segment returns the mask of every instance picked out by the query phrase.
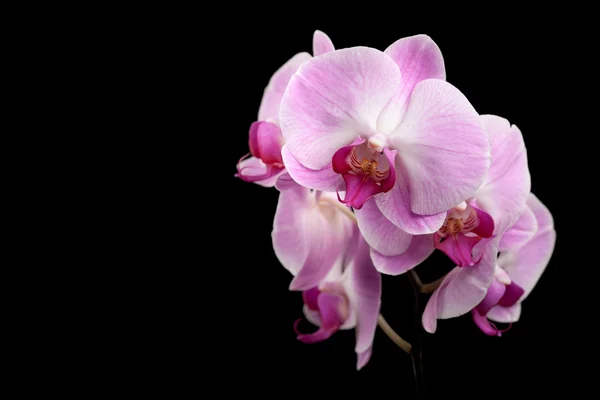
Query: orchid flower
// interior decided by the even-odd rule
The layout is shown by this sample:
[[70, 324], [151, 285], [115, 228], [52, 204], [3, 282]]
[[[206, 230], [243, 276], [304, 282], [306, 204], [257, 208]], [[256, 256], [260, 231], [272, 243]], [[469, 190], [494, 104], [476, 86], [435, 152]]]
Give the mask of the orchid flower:
[[[503, 234], [518, 221], [522, 214], [526, 213], [526, 204], [531, 186], [525, 146], [520, 130], [503, 118], [491, 115], [480, 116], [489, 136], [492, 150], [492, 162], [485, 180], [474, 196], [464, 203], [450, 210], [442, 228], [432, 236], [431, 247], [439, 248], [458, 264], [445, 278], [430, 298], [423, 314], [423, 325], [428, 332], [433, 333], [436, 329], [436, 320], [460, 316], [470, 311], [483, 300], [494, 278], [496, 262], [496, 257]], [[519, 232], [521, 238], [531, 238], [536, 230], [524, 224]], [[445, 246], [440, 238], [451, 242]], [[511, 242], [510, 233], [505, 241]]]
[[[373, 201], [370, 210], [379, 213], [396, 227], [409, 234], [424, 234], [436, 232], [444, 222], [447, 210], [469, 198], [482, 183], [490, 162], [490, 146], [476, 111], [460, 91], [445, 81], [444, 61], [437, 45], [426, 34], [399, 39], [383, 52], [367, 47], [356, 47], [333, 51], [304, 62], [292, 77], [281, 102], [280, 123], [286, 143], [281, 152], [289, 175], [301, 185], [323, 191], [345, 191], [344, 199], [338, 195], [341, 202], [359, 210]], [[377, 224], [366, 218], [361, 225], [370, 224], [377, 230]]]
[[[551, 213], [535, 195], [531, 193], [527, 201], [527, 209], [516, 224], [504, 234], [499, 247], [500, 252], [496, 263], [494, 280], [488, 289], [486, 296], [476, 308], [472, 310], [473, 320], [484, 333], [490, 336], [500, 336], [504, 331], [498, 329], [490, 320], [505, 323], [512, 323], [518, 321], [521, 311], [521, 303], [533, 289], [548, 264], [553, 252], [556, 239], [556, 234]], [[536, 229], [534, 236], [530, 238], [522, 233]]]
[[[525, 206], [526, 196], [530, 189], [530, 182], [525, 149], [521, 133], [515, 126], [511, 127], [506, 119], [489, 115], [482, 115], [479, 119], [490, 137], [492, 156], [492, 162], [484, 183], [480, 187], [474, 195], [452, 208], [447, 212], [441, 227], [432, 234], [412, 236], [385, 219], [374, 205], [367, 204], [363, 209], [356, 211], [359, 226], [365, 238], [371, 247], [371, 256], [376, 267], [380, 272], [395, 275], [406, 272], [425, 260], [436, 249], [441, 250], [460, 267], [474, 266], [479, 259], [473, 257], [473, 248], [483, 239], [489, 239], [496, 233], [515, 223]], [[501, 220], [505, 226], [496, 226]]]
[[380, 308], [381, 288], [381, 275], [374, 269], [369, 256], [369, 248], [353, 221], [332, 193], [323, 193], [305, 188], [296, 184], [281, 192], [277, 208], [272, 236], [275, 253], [282, 264], [294, 277], [289, 289], [303, 291], [304, 313], [308, 320], [320, 328], [314, 333], [300, 333], [294, 324], [299, 340], [305, 343], [313, 343], [325, 340], [340, 329], [356, 329], [357, 369], [361, 369], [369, 360]]
[[381, 276], [374, 268], [369, 257], [369, 247], [361, 236], [358, 228], [354, 227], [353, 243], [342, 253], [328, 275], [315, 287], [303, 292], [304, 306], [303, 310], [306, 318], [319, 328], [316, 332], [308, 334], [298, 332], [296, 322], [295, 326], [299, 341], [306, 343], [314, 343], [327, 339], [338, 330], [356, 328], [356, 337], [357, 369], [360, 370], [370, 359], [381, 302]]
[[[280, 103], [286, 88], [291, 77], [302, 63], [312, 58], [308, 52], [302, 52], [295, 55], [275, 72], [264, 91], [258, 114], [258, 120], [251, 124], [249, 132], [249, 153], [242, 157], [238, 163], [236, 176], [247, 182], [254, 182], [262, 186], [269, 187], [274, 186], [279, 176], [283, 174], [285, 170], [284, 162], [281, 156], [281, 151], [284, 141], [278, 121]], [[327, 35], [320, 31], [315, 31], [313, 38], [313, 52], [315, 56], [334, 50], [333, 44]]]

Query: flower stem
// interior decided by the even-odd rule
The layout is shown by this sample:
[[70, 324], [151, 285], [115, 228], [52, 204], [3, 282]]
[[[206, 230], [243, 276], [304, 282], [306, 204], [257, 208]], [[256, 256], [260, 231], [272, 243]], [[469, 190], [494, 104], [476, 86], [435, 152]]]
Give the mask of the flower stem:
[[446, 275], [445, 275], [433, 282], [425, 284], [424, 283], [420, 289], [420, 292], [424, 294], [428, 294], [432, 293], [440, 286], [444, 279]]
[[413, 286], [415, 298], [414, 307], [414, 332], [415, 342], [411, 353], [411, 357], [413, 364], [413, 369], [415, 378], [417, 397], [419, 399], [427, 399], [423, 368], [422, 355], [422, 337], [421, 314], [421, 304], [420, 300], [422, 292], [423, 285], [415, 271], [409, 271], [408, 277]]
[[407, 353], [411, 354], [412, 349], [412, 345], [401, 337], [394, 331], [381, 314], [378, 314], [378, 325], [395, 344]]
[[420, 293], [425, 294], [433, 293], [440, 285], [443, 281], [446, 275], [445, 275], [433, 282], [423, 284], [419, 276], [414, 270], [410, 270], [408, 273], [410, 279], [413, 284], [418, 288]]

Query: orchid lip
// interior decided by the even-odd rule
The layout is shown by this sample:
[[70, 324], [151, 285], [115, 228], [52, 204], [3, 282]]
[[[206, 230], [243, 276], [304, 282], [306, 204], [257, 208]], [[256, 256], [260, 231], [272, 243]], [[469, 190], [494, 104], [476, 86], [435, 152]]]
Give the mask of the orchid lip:
[[238, 172], [234, 176], [239, 178], [246, 182], [251, 183], [264, 180], [270, 178], [275, 175], [279, 173], [284, 170], [283, 164], [265, 164], [266, 170], [264, 173], [257, 175], [244, 174], [243, 171], [249, 167], [240, 168], [240, 163], [252, 155], [248, 152], [246, 155], [242, 156], [238, 162], [237, 167]]
[[[249, 132], [249, 144], [250, 152], [239, 159], [237, 166], [238, 173], [235, 176], [247, 182], [259, 182], [270, 178], [284, 170], [284, 166], [281, 151], [283, 144], [283, 138], [279, 127], [274, 120], [267, 119], [266, 121], [256, 121], [252, 123]], [[242, 172], [248, 167], [241, 167], [240, 164], [251, 155], [260, 161], [262, 172], [258, 174], [250, 174]], [[254, 166], [259, 168], [259, 165]]]
[[441, 228], [434, 234], [434, 242], [435, 248], [442, 251], [447, 255], [460, 267], [469, 267], [477, 264], [480, 260], [482, 255], [477, 259], [473, 259], [473, 249], [478, 242], [485, 238], [491, 237], [494, 229], [494, 222], [490, 215], [485, 212], [474, 207], [466, 202], [462, 202], [449, 211], [445, 221]]
[[346, 194], [343, 200], [338, 196], [339, 201], [356, 209], [360, 209], [366, 201], [377, 194], [391, 190], [394, 185], [396, 176], [392, 155], [382, 147], [378, 150], [384, 143], [385, 136], [377, 135], [370, 138], [368, 143], [361, 143], [343, 147], [336, 152], [332, 159], [332, 166], [334, 171], [342, 176], [346, 185], [345, 190]]
[[495, 324], [484, 316], [479, 313], [474, 309], [472, 312], [472, 317], [475, 323], [480, 329], [482, 332], [488, 336], [492, 336], [501, 337], [503, 333], [508, 332], [511, 328], [513, 324], [512, 321], [509, 326], [503, 329], [499, 329]]
[[298, 331], [297, 327], [299, 320], [294, 324], [294, 329], [297, 335], [297, 339], [305, 343], [315, 343], [325, 340], [335, 333], [349, 317], [349, 309], [348, 300], [342, 290], [339, 289], [337, 284], [334, 283], [329, 285], [325, 285], [321, 290], [316, 287], [303, 292], [303, 299], [307, 308], [319, 315], [320, 322], [320, 326], [318, 330], [312, 333], [302, 333]]

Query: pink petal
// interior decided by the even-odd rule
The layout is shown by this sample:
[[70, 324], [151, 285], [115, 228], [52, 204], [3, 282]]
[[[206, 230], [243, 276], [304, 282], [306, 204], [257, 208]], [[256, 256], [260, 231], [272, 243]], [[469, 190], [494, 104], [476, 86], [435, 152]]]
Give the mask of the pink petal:
[[302, 63], [312, 58], [310, 54], [306, 52], [302, 52], [295, 55], [283, 65], [274, 73], [265, 89], [259, 109], [258, 120], [264, 121], [270, 119], [277, 121], [279, 118], [279, 110], [281, 101], [287, 86], [292, 76], [297, 70]]
[[281, 150], [283, 143], [283, 137], [279, 128], [277, 125], [269, 122], [261, 122], [256, 131], [257, 141], [260, 157], [266, 164], [276, 163], [282, 164]]
[[335, 191], [344, 187], [342, 176], [334, 172], [331, 165], [326, 165], [322, 170], [313, 170], [305, 167], [291, 154], [286, 145], [282, 149], [282, 155], [284, 164], [288, 173], [294, 181], [303, 186], [317, 190], [335, 192]]
[[510, 307], [503, 307], [499, 305], [491, 309], [487, 314], [487, 318], [493, 321], [503, 323], [509, 323], [518, 321], [520, 317], [521, 311], [521, 305], [522, 304], [518, 303]]
[[412, 91], [416, 84], [421, 81], [430, 78], [445, 80], [446, 76], [443, 57], [438, 46], [429, 36], [423, 34], [400, 39], [388, 47], [384, 52], [394, 60], [400, 69], [402, 78], [400, 86], [397, 92], [380, 115], [376, 125], [380, 132], [391, 132], [397, 128], [406, 112]]
[[355, 310], [356, 316], [356, 343], [355, 350], [357, 354], [365, 353], [371, 348], [375, 334], [377, 324], [377, 320], [381, 304], [381, 276], [373, 266], [370, 260], [369, 253], [369, 247], [362, 237], [358, 236], [358, 242], [354, 247], [350, 264], [347, 271], [347, 280], [345, 281], [346, 293], [350, 302], [351, 307]]
[[353, 145], [345, 146], [341, 148], [335, 152], [332, 158], [332, 168], [335, 173], [340, 174], [348, 173], [351, 169], [350, 165], [347, 161], [348, 157], [352, 151], [355, 146], [353, 142]]
[[318, 285], [320, 278], [326, 275], [341, 251], [344, 242], [348, 240], [354, 225], [350, 219], [331, 205], [319, 203], [315, 193], [306, 188], [297, 185], [280, 193], [274, 220], [272, 235], [274, 251], [282, 265], [293, 275], [301, 278], [292, 282], [296, 285], [292, 290], [307, 290]]
[[344, 214], [332, 205], [315, 206], [313, 211], [304, 215], [302, 224], [306, 226], [305, 232], [308, 251], [306, 259], [295, 277], [290, 284], [289, 290], [306, 290], [319, 284], [334, 266], [336, 261], [347, 247], [354, 223]]
[[360, 210], [355, 210], [355, 214], [357, 218], [358, 226], [364, 238], [369, 245], [378, 252], [386, 256], [394, 256], [402, 254], [408, 247], [411, 242], [412, 235], [406, 233], [387, 220], [374, 202], [366, 202]]
[[280, 191], [288, 190], [289, 189], [298, 186], [298, 183], [293, 180], [290, 175], [286, 172], [279, 176], [275, 184], [276, 189]]
[[261, 121], [256, 121], [251, 124], [249, 132], [249, 145], [250, 153], [255, 157], [260, 158], [260, 155], [258, 143], [258, 130], [259, 126], [264, 122]]
[[504, 307], [510, 307], [517, 303], [521, 298], [524, 293], [524, 291], [520, 286], [513, 282], [505, 287], [505, 291], [503, 295], [498, 302], [498, 304]]
[[378, 252], [372, 248], [370, 254], [375, 267], [380, 273], [391, 275], [398, 275], [404, 273], [420, 264], [432, 254], [434, 250], [434, 243], [432, 233], [427, 235], [421, 235], [413, 236], [408, 248], [402, 254], [395, 256], [386, 256]]
[[357, 353], [357, 370], [361, 369], [367, 364], [370, 359], [372, 352], [372, 347], [370, 347], [370, 348], [363, 352], [359, 353]]
[[389, 192], [378, 195], [375, 199], [376, 203], [383, 214], [388, 220], [405, 232], [415, 235], [427, 234], [435, 232], [441, 227], [445, 220], [446, 216], [446, 211], [431, 215], [419, 215], [410, 210], [410, 200], [411, 194], [409, 186], [406, 180], [406, 173], [403, 168], [397, 157], [395, 165], [396, 173], [396, 184]]
[[472, 196], [482, 183], [490, 163], [490, 144], [475, 109], [458, 89], [446, 82], [438, 79], [428, 79], [418, 83], [414, 88], [408, 108], [400, 126], [390, 136], [391, 143], [398, 152], [398, 158], [404, 166], [410, 188], [410, 205], [413, 212], [424, 215], [444, 212]]
[[434, 334], [437, 324], [436, 319], [446, 319], [456, 317], [465, 314], [477, 306], [485, 297], [494, 277], [495, 268], [499, 238], [495, 237], [490, 239], [484, 239], [476, 246], [476, 250], [482, 252], [481, 261], [472, 267], [453, 269], [445, 278], [441, 285], [431, 296], [423, 314], [423, 325], [426, 331]]
[[313, 36], [313, 56], [318, 56], [335, 50], [334, 46], [330, 38], [322, 31], [316, 30]]
[[498, 281], [494, 279], [491, 284], [484, 298], [476, 307], [478, 313], [484, 316], [488, 313], [490, 309], [496, 305], [504, 295], [506, 290], [506, 286]]
[[395, 92], [400, 82], [400, 72], [393, 60], [380, 51], [365, 47], [355, 47], [330, 52], [314, 58], [303, 64], [291, 79], [281, 104], [280, 117], [280, 125], [288, 148], [298, 161], [306, 167], [317, 170], [331, 163], [332, 156], [340, 148], [349, 144], [359, 136], [368, 136], [374, 133], [378, 115]]
[[266, 165], [258, 158], [254, 157], [250, 157], [237, 164], [238, 172], [235, 176], [247, 182], [255, 183], [265, 187], [270, 187], [274, 186], [279, 176], [283, 173], [284, 169], [282, 168], [276, 168], [270, 165]]
[[524, 293], [520, 300], [523, 301], [533, 289], [549, 262], [553, 252], [556, 240], [556, 232], [554, 228], [553, 218], [549, 211], [532, 192], [527, 200], [527, 204], [531, 209], [536, 217], [538, 225], [538, 230], [532, 239], [523, 246], [514, 254], [502, 253], [498, 261], [501, 266], [504, 267], [511, 277], [512, 281], [524, 289]]
[[522, 134], [516, 126], [511, 126], [506, 119], [491, 115], [481, 115], [481, 119], [490, 138], [492, 149], [492, 161], [485, 181], [475, 195], [478, 204], [491, 215], [496, 224], [496, 234], [502, 234], [506, 229], [515, 224], [525, 208], [525, 204], [531, 187], [530, 176], [527, 163], [527, 156]]
[[504, 232], [500, 241], [499, 250], [500, 252], [504, 251], [515, 250], [522, 246], [533, 237], [538, 228], [536, 218], [532, 210], [527, 205], [523, 212], [515, 224], [511, 228]]
[[491, 216], [486, 212], [475, 207], [473, 207], [476, 213], [479, 222], [477, 227], [472, 232], [483, 238], [490, 238], [493, 234], [495, 226], [494, 222]]
[[319, 295], [317, 299], [321, 322], [322, 327], [327, 328], [337, 328], [338, 330], [347, 317], [341, 314], [340, 309], [343, 305], [344, 299], [337, 295], [324, 292]]
[[302, 294], [303, 300], [306, 306], [310, 309], [314, 311], [318, 311], [318, 302], [317, 302], [320, 292], [318, 287], [315, 287], [310, 289], [303, 292]]
[[[457, 275], [462, 269], [457, 267], [450, 271], [444, 278], [444, 279], [438, 288], [433, 292], [428, 301], [422, 315], [422, 323], [425, 330], [430, 333], [435, 333], [437, 326], [437, 321], [439, 313], [437, 309], [442, 307], [438, 307], [438, 297], [453, 279], [455, 279]], [[444, 300], [440, 299], [440, 303]]]

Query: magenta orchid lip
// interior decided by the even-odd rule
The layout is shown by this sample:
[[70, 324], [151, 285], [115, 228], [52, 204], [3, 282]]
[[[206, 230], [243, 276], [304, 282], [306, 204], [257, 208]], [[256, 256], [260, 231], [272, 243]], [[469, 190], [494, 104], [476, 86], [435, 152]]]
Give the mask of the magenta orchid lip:
[[[313, 37], [313, 55], [306, 52], [297, 53], [275, 72], [265, 89], [257, 118], [248, 131], [249, 152], [238, 161], [236, 177], [244, 181], [278, 189], [279, 197], [273, 223], [272, 238], [273, 249], [282, 266], [293, 276], [288, 290], [302, 292], [304, 316], [293, 325], [299, 341], [309, 344], [333, 339], [340, 330], [355, 330], [356, 340], [357, 370], [369, 363], [377, 325], [401, 348], [410, 354], [412, 346], [393, 331], [381, 314], [382, 276], [408, 274], [422, 293], [431, 293], [421, 319], [424, 330], [435, 333], [438, 320], [470, 315], [476, 327], [489, 336], [500, 336], [520, 319], [521, 307], [548, 264], [554, 250], [556, 233], [551, 212], [531, 191], [531, 179], [523, 135], [517, 127], [498, 115], [479, 115], [463, 93], [446, 80], [445, 64], [440, 48], [427, 34], [400, 38], [383, 51], [364, 46], [336, 49], [327, 34], [317, 30]], [[438, 249], [457, 266], [435, 282], [423, 284], [413, 270]], [[309, 331], [299, 324], [303, 318], [317, 327]]]

